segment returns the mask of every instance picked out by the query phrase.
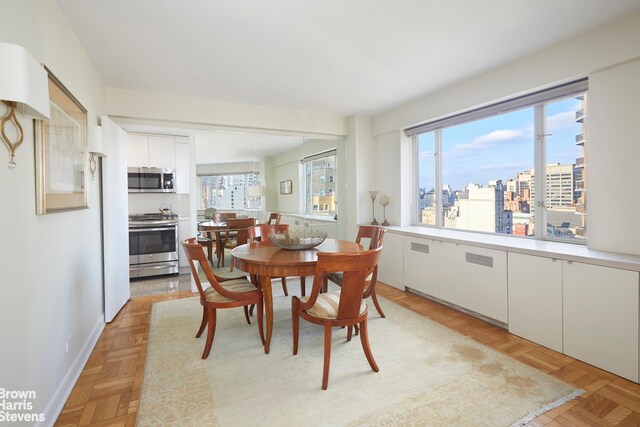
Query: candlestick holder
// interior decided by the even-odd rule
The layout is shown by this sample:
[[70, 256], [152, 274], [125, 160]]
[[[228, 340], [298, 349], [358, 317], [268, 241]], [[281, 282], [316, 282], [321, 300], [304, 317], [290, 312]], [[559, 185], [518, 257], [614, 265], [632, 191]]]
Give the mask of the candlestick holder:
[[375, 217], [375, 202], [377, 194], [377, 191], [374, 191], [372, 190], [368, 192], [372, 201], [372, 215], [373, 219], [372, 220], [371, 225], [378, 225], [378, 223]]
[[381, 225], [384, 226], [388, 226], [391, 224], [387, 221], [386, 216], [386, 207], [390, 202], [390, 200], [388, 196], [384, 195], [382, 195], [379, 200], [379, 202], [383, 207], [383, 219], [384, 219]]

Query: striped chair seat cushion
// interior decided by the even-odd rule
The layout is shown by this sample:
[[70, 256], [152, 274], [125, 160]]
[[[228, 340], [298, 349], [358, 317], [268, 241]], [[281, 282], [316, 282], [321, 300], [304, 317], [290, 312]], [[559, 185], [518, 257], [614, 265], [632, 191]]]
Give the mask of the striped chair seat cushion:
[[[223, 282], [221, 284], [224, 288], [230, 291], [238, 293], [252, 292], [258, 289], [246, 279], [237, 279]], [[205, 296], [207, 301], [212, 302], [229, 302], [234, 300], [226, 297], [218, 293], [214, 288], [210, 287], [205, 290]]]
[[[319, 294], [314, 306], [307, 310], [306, 313], [315, 317], [330, 319], [337, 319], [340, 295], [340, 291], [333, 292]], [[360, 308], [360, 314], [364, 313], [367, 307], [366, 303], [362, 300]], [[303, 303], [307, 301], [309, 297], [305, 296], [300, 298]]]

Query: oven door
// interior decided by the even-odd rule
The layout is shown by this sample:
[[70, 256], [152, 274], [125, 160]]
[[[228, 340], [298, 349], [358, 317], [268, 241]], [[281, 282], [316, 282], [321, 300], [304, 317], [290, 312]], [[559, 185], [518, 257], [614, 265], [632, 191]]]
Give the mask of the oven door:
[[178, 255], [177, 226], [173, 225], [165, 226], [139, 227], [129, 229], [129, 239], [130, 265], [135, 264], [153, 263], [167, 261], [178, 261]]

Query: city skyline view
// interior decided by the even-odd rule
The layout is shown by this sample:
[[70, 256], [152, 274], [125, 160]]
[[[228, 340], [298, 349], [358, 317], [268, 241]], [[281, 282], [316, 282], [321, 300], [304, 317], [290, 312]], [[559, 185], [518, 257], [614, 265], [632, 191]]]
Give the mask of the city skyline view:
[[[442, 184], [450, 186], [452, 190], [463, 190], [470, 182], [486, 186], [489, 181], [513, 179], [518, 174], [533, 168], [534, 160], [534, 144], [535, 138], [533, 131], [534, 107], [529, 107], [520, 110], [443, 129], [442, 134]], [[545, 121], [547, 138], [547, 148], [546, 163], [574, 164], [577, 157], [582, 156], [582, 148], [575, 145], [575, 136], [581, 132], [582, 126], [575, 121], [575, 112], [581, 108], [581, 101], [571, 97], [547, 104]], [[418, 186], [428, 191], [435, 187], [434, 160], [435, 142], [434, 131], [418, 136], [419, 164]]]

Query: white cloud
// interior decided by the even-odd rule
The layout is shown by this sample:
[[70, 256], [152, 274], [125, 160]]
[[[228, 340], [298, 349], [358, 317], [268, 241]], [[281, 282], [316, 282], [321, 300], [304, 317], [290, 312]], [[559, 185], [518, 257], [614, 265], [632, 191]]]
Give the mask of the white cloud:
[[498, 145], [515, 141], [525, 136], [525, 130], [517, 129], [499, 129], [479, 136], [471, 140], [471, 142], [454, 145], [451, 149], [443, 154], [447, 157], [461, 157], [472, 153], [478, 150], [484, 150]]
[[512, 162], [508, 163], [504, 163], [492, 164], [481, 165], [476, 168], [479, 170], [500, 170], [498, 171], [507, 170], [525, 170], [533, 167], [530, 162]]
[[564, 112], [558, 113], [547, 117], [546, 124], [546, 132], [549, 133], [559, 132], [560, 131], [570, 129], [575, 125], [575, 111], [566, 111]]

